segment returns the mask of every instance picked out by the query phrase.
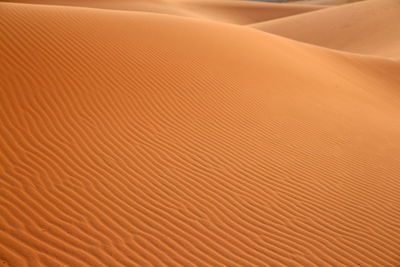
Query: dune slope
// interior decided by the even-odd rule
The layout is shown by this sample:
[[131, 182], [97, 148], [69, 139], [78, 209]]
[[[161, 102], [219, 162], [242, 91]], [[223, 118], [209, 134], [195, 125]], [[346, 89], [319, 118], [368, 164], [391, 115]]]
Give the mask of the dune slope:
[[283, 4], [277, 3], [260, 2], [252, 1], [235, 1], [213, 0], [176, 0], [177, 6], [178, 6], [185, 10], [200, 14], [207, 18], [221, 22], [237, 24], [248, 24], [271, 20], [318, 10], [325, 8], [325, 6], [319, 5], [304, 5], [293, 3], [287, 3]]
[[321, 5], [337, 5], [351, 3], [356, 2], [363, 1], [365, 0], [305, 0], [299, 1], [295, 0], [293, 1], [289, 1], [297, 4], [302, 4]]
[[396, 0], [367, 0], [359, 2], [325, 9], [312, 12], [275, 20], [253, 24], [254, 27], [261, 30], [304, 42], [335, 49], [364, 54], [395, 58], [400, 58], [400, 1]]
[[399, 63], [346, 55], [315, 48], [248, 28], [146, 13], [2, 3], [0, 7], [0, 58], [5, 64], [0, 64], [0, 206], [1, 210], [0, 257], [3, 263], [13, 266], [38, 265], [57, 266], [130, 266], [134, 265], [289, 266], [313, 265], [322, 266], [391, 266], [400, 263], [400, 199], [400, 120]]
[[190, 17], [196, 17], [200, 18], [203, 16], [201, 14], [197, 14], [183, 9], [172, 3], [161, 0], [120, 0], [116, 1], [104, 0], [39, 0], [15, 0], [11, 1], [7, 0], [0, 0], [0, 4], [2, 2], [22, 3], [29, 4], [54, 5], [64, 6], [83, 7], [92, 8], [107, 9], [116, 10], [148, 12], [152, 13], [173, 15], [177, 16]]
[[205, 0], [150, 0], [120, 0], [116, 1], [104, 0], [98, 0], [94, 1], [90, 0], [14, 0], [13, 3], [42, 4], [97, 8], [104, 9], [121, 10], [138, 11], [172, 15], [179, 16], [196, 18], [235, 24], [250, 24], [313, 11], [321, 9], [326, 7], [319, 5], [282, 4], [262, 2], [241, 1]]

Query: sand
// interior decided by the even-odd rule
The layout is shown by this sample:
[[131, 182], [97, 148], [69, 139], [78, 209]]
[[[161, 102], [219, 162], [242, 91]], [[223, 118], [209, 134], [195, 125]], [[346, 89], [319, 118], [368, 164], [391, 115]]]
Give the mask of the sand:
[[90, 8], [29, 4], [0, 3], [0, 161], [1, 203], [0, 260], [5, 265], [16, 266], [397, 266], [400, 262], [400, 90], [400, 62], [391, 58], [345, 53], [310, 45], [247, 27], [184, 16]]
[[396, 0], [367, 0], [317, 11], [255, 24], [253, 26], [258, 29], [300, 41], [309, 43], [334, 49], [356, 53], [395, 58], [400, 58], [400, 1]]
[[320, 5], [336, 5], [345, 4], [362, 1], [364, 0], [307, 0], [299, 1], [293, 0], [295, 1], [289, 1], [297, 4], [303, 4]]
[[278, 3], [258, 2], [248, 1], [214, 0], [182, 0], [177, 2], [179, 7], [197, 14], [200, 16], [216, 21], [237, 24], [248, 24], [276, 19], [323, 9], [326, 6], [316, 5], [304, 5], [293, 3], [283, 5]]
[[325, 8], [325, 6], [319, 5], [304, 5], [295, 3], [291, 3], [283, 5], [275, 3], [244, 1], [218, 0], [178, 0], [172, 1], [150, 0], [118, 0], [118, 1], [104, 0], [15, 0], [15, 3], [39, 4], [84, 7], [118, 10], [138, 11], [172, 15], [210, 20], [235, 24], [248, 24], [266, 21], [313, 11]]

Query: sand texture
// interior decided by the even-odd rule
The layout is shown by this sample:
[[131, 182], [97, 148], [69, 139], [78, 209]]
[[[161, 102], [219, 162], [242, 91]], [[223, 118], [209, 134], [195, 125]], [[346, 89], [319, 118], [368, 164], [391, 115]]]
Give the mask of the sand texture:
[[289, 3], [284, 5], [275, 3], [246, 1], [216, 0], [178, 0], [172, 1], [150, 0], [140, 1], [142, 0], [119, 0], [117, 1], [105, 0], [15, 0], [14, 3], [38, 4], [83, 7], [117, 10], [136, 11], [164, 14], [210, 20], [235, 24], [251, 24], [285, 17], [318, 10], [326, 7], [322, 5], [313, 5], [311, 4], [303, 5], [296, 3]]
[[337, 5], [351, 3], [360, 1], [364, 1], [362, 0], [302, 0], [298, 1], [296, 0], [292, 0], [294, 1], [289, 1], [297, 4], [303, 4], [322, 5]]
[[[394, 28], [377, 33], [376, 43], [355, 43], [361, 35], [338, 48], [358, 53], [343, 52], [307, 44], [238, 24], [244, 23], [247, 12], [218, 12], [233, 21], [227, 24], [197, 1], [151, 1], [147, 7], [142, 3], [143, 11], [114, 7], [101, 8], [47, 4], [0, 3], [0, 263], [6, 266], [400, 266], [400, 62], [393, 58], [399, 55], [395, 45], [389, 45]], [[344, 16], [358, 5], [388, 5], [381, 22], [396, 20], [398, 1], [388, 0], [368, 1], [319, 9], [300, 15], [284, 15], [297, 20], [292, 26], [309, 22], [317, 32], [328, 22], [329, 10], [335, 14], [342, 9]], [[378, 21], [373, 12], [369, 12], [374, 23], [363, 21], [364, 33], [374, 30]], [[332, 24], [333, 36], [350, 34], [345, 27], [339, 32], [335, 19]], [[322, 18], [319, 24], [311, 23], [314, 15]]]
[[255, 24], [251, 26], [259, 29], [293, 39], [329, 48], [356, 53], [396, 58], [400, 59], [400, 1], [396, 0], [368, 0], [320, 10], [316, 12], [307, 13]]

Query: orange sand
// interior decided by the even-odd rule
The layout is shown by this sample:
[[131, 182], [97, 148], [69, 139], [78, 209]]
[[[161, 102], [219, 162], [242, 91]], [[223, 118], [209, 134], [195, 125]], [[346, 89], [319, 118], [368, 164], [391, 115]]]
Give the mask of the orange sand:
[[0, 256], [2, 264], [12, 266], [347, 266], [397, 266], [400, 262], [400, 61], [345, 53], [312, 46], [247, 27], [179, 16], [77, 7], [0, 3], [0, 177], [1, 187]]
[[300, 4], [304, 4], [321, 5], [337, 5], [350, 3], [354, 2], [363, 1], [361, 0], [303, 0], [299, 1], [293, 0], [293, 3]]
[[220, 0], [177, 0], [173, 1], [151, 0], [119, 0], [117, 1], [105, 0], [15, 0], [16, 3], [24, 3], [54, 5], [60, 5], [106, 9], [137, 11], [141, 11], [204, 19], [209, 19], [222, 22], [226, 22], [236, 24], [248, 24], [270, 20], [317, 10], [321, 9], [326, 7], [319, 5], [303, 5], [295, 3], [282, 5], [275, 3], [244, 1]]
[[251, 25], [256, 28], [296, 40], [334, 49], [342, 50], [350, 52], [396, 58], [400, 58], [400, 0], [368, 0], [346, 5], [342, 5], [317, 11]]
[[265, 21], [314, 11], [325, 8], [324, 6], [316, 5], [287, 4], [284, 5], [275, 3], [244, 1], [220, 0], [179, 0], [177, 6], [189, 11], [193, 12], [203, 17], [214, 20], [236, 24], [247, 24]]

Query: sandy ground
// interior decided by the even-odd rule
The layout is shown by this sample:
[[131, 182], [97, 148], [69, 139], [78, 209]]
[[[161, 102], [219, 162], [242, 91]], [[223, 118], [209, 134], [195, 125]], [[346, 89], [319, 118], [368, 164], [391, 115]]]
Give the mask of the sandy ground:
[[293, 0], [295, 1], [289, 1], [298, 4], [308, 4], [325, 5], [336, 5], [345, 4], [362, 1], [364, 0], [305, 0], [299, 1]]
[[326, 6], [309, 4], [305, 5], [297, 3], [282, 4], [263, 2], [243, 1], [221, 0], [175, 0], [171, 1], [151, 0], [139, 1], [141, 0], [118, 0], [118, 1], [104, 0], [15, 0], [14, 3], [28, 3], [33, 4], [56, 5], [83, 7], [118, 10], [138, 11], [172, 15], [210, 20], [235, 24], [248, 24], [266, 21], [326, 8]]
[[[279, 13], [281, 24], [296, 20], [292, 27], [308, 22], [318, 32], [331, 21], [332, 33], [326, 35], [326, 43], [301, 42], [239, 24], [262, 18], [253, 4], [224, 2], [150, 1], [98, 2], [99, 6], [86, 3], [69, 7], [63, 2], [0, 3], [0, 209], [0, 263], [6, 266], [398, 266], [400, 261], [400, 65], [394, 37], [384, 30], [374, 33], [375, 39], [362, 39], [363, 34], [375, 32], [378, 23], [396, 22], [397, 2], [391, 0], [367, 1], [330, 7], [308, 6], [305, 14]], [[346, 19], [350, 28], [363, 27], [362, 32], [335, 50], [328, 39], [342, 39], [350, 33], [336, 25]], [[381, 16], [370, 11], [362, 16], [361, 27], [352, 15], [357, 7], [374, 9], [380, 6]], [[299, 4], [288, 3], [278, 8], [292, 10]], [[364, 49], [348, 52], [356, 44]], [[266, 12], [264, 20], [272, 19]], [[318, 17], [321, 23], [312, 23]]]
[[400, 1], [396, 0], [367, 0], [350, 4], [324, 9], [317, 12], [312, 12], [259, 23], [250, 26], [261, 30], [276, 34], [296, 40], [334, 49], [356, 53], [373, 55], [385, 57], [400, 58]]

